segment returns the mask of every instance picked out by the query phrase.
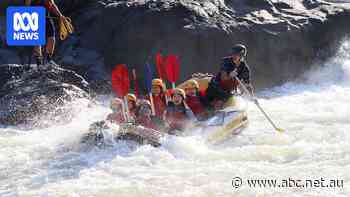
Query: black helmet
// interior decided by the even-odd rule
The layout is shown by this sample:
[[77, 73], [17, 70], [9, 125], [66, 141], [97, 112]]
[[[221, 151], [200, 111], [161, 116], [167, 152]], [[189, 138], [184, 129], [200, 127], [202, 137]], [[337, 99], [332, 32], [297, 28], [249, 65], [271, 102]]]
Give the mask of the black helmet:
[[247, 54], [247, 50], [246, 46], [245, 46], [242, 44], [237, 44], [233, 46], [231, 51], [233, 55], [239, 54], [241, 57], [242, 58], [244, 59], [245, 58]]

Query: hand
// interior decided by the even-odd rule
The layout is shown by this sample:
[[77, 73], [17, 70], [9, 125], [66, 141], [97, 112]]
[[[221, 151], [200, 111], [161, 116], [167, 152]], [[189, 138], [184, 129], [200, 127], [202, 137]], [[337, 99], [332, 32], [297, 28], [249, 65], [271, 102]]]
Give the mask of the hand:
[[251, 96], [249, 100], [255, 103], [258, 103], [258, 99], [254, 96]]
[[229, 76], [234, 79], [235, 78], [236, 78], [238, 74], [237, 73], [236, 71], [231, 71], [233, 72], [230, 72]]
[[186, 102], [184, 100], [183, 102], [184, 106], [186, 109], [190, 109], [190, 108]]
[[64, 20], [66, 17], [64, 15], [60, 15], [59, 18], [60, 20]]

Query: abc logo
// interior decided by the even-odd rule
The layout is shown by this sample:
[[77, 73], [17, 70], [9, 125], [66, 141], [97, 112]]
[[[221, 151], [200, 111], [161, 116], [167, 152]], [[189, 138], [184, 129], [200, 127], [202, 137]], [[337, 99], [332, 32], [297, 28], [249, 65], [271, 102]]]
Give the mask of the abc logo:
[[15, 46], [31, 46], [44, 45], [46, 41], [45, 30], [45, 8], [41, 7], [7, 7], [7, 41], [8, 45]]
[[[15, 12], [14, 15], [13, 27], [15, 31], [21, 31], [19, 30], [27, 31], [31, 30], [32, 31], [37, 31], [39, 27], [38, 22], [39, 24], [39, 17], [38, 13], [33, 13], [31, 14], [27, 12], [20, 14], [22, 13]], [[25, 20], [27, 21], [27, 25], [25, 24]]]

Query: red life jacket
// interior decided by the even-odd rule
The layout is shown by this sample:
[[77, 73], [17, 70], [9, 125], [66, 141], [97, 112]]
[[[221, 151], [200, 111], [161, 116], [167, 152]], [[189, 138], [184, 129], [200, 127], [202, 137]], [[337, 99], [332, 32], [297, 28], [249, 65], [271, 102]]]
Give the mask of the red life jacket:
[[205, 97], [206, 95], [206, 89], [204, 90], [199, 90], [199, 94], [201, 97]]
[[117, 124], [121, 124], [121, 123], [125, 122], [125, 119], [122, 113], [111, 113], [113, 114], [109, 114], [107, 118], [107, 120], [109, 120]]
[[136, 107], [130, 110], [129, 108], [129, 114], [130, 118], [133, 118], [131, 119], [136, 120], [137, 116], [136, 115]]
[[165, 110], [167, 105], [166, 104], [166, 100], [164, 95], [162, 94], [158, 95], [160, 96], [153, 96], [153, 101], [155, 110], [155, 114], [157, 118], [163, 119], [163, 114]]
[[230, 79], [226, 80], [220, 80], [220, 85], [223, 90], [228, 91], [233, 91], [237, 89], [238, 85], [238, 81], [234, 79]]
[[150, 117], [144, 116], [140, 116], [138, 117], [137, 118], [137, 119], [136, 123], [144, 127], [152, 129], [157, 130], [157, 127]]
[[172, 106], [172, 107], [168, 109], [166, 115], [166, 119], [170, 127], [170, 130], [182, 130], [185, 128], [188, 118], [186, 115], [185, 108], [182, 106]]
[[186, 98], [186, 102], [190, 109], [191, 109], [195, 116], [199, 116], [203, 114], [205, 111], [205, 109], [201, 101], [199, 96], [188, 96], [187, 94]]

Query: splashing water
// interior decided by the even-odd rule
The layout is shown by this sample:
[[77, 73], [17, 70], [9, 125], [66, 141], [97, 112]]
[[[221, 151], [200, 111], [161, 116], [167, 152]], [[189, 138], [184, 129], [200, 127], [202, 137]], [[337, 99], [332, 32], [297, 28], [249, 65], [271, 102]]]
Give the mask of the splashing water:
[[[268, 112], [278, 125], [286, 129], [285, 134], [276, 133], [255, 106], [251, 103], [249, 109], [250, 126], [240, 135], [218, 146], [211, 146], [203, 143], [196, 137], [171, 137], [159, 148], [148, 146], [135, 147], [127, 143], [119, 143], [114, 146], [101, 149], [94, 147], [82, 150], [79, 140], [91, 122], [103, 119], [109, 111], [108, 107], [96, 106], [85, 109], [75, 116], [75, 120], [65, 125], [53, 126], [46, 129], [23, 131], [16, 128], [0, 128], [0, 196], [140, 196], [283, 196], [350, 196], [350, 121], [350, 53], [350, 41], [345, 41], [336, 57], [323, 66], [306, 73], [301, 81], [288, 83], [282, 86], [263, 91], [258, 94], [262, 106]], [[299, 188], [295, 187], [271, 188], [248, 187], [247, 179], [260, 179], [270, 179], [338, 179], [343, 181], [343, 188]], [[239, 188], [232, 188], [233, 177], [241, 177], [243, 186]]]

